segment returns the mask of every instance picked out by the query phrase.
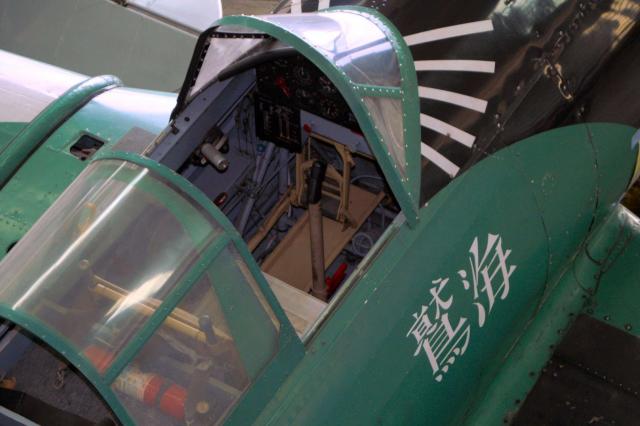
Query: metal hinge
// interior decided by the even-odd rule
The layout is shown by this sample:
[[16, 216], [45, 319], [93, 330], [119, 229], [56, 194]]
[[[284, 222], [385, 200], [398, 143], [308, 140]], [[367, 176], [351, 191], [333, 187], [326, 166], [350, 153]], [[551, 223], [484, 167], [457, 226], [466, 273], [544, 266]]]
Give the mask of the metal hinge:
[[562, 97], [567, 101], [571, 101], [575, 98], [569, 87], [569, 83], [564, 77], [562, 73], [562, 66], [557, 63], [552, 63], [549, 59], [545, 58], [543, 60], [543, 72], [546, 77], [554, 81]]

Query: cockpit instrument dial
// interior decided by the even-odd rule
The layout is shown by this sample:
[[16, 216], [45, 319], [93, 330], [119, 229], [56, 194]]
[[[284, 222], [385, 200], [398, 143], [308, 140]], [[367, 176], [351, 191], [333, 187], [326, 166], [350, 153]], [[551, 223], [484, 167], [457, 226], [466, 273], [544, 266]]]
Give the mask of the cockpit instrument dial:
[[318, 80], [319, 88], [321, 93], [325, 95], [335, 95], [337, 94], [337, 90], [336, 88], [330, 80], [325, 76], [320, 76]]
[[306, 86], [311, 84], [313, 80], [313, 76], [309, 69], [305, 66], [301, 64], [302, 65], [297, 65], [294, 69], [294, 74], [297, 83], [303, 86]]

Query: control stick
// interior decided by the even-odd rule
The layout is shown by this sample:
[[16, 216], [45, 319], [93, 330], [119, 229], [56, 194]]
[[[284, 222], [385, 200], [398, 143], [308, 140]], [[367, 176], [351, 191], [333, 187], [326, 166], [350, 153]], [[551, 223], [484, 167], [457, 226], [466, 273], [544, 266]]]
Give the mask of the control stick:
[[328, 292], [326, 286], [324, 276], [325, 272], [324, 253], [324, 241], [321, 205], [322, 191], [322, 184], [324, 180], [326, 171], [326, 163], [321, 161], [315, 161], [312, 166], [308, 178], [308, 194], [307, 198], [308, 202], [310, 233], [311, 253], [312, 275], [312, 295], [322, 300], [326, 301]]

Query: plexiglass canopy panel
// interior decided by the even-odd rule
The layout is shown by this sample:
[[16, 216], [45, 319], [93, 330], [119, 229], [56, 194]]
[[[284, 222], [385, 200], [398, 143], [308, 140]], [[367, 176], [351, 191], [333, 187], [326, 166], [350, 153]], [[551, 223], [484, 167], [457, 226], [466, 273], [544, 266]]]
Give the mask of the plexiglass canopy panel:
[[[162, 326], [151, 338], [129, 366], [122, 371], [112, 385], [113, 390], [134, 419], [139, 425], [166, 424], [169, 416], [171, 422], [182, 426], [187, 418], [197, 418], [196, 425], [214, 424], [249, 386], [250, 379], [236, 348], [217, 293], [210, 282], [214, 278], [206, 275], [191, 290], [171, 313]], [[129, 383], [137, 378], [155, 381], [169, 387], [162, 395], [158, 386], [156, 398], [164, 399], [164, 403], [150, 406], [140, 404], [136, 393], [137, 389]], [[213, 340], [218, 349], [226, 351], [226, 362], [222, 365], [215, 365], [199, 351], [183, 346], [185, 340], [197, 340], [201, 345]], [[198, 331], [198, 318], [211, 317], [214, 332], [207, 334]], [[180, 368], [180, 359], [189, 359], [190, 370]], [[205, 407], [200, 415], [196, 408], [198, 404]], [[166, 374], [172, 370], [178, 370], [178, 374]]]
[[311, 14], [293, 15], [268, 15], [261, 18], [294, 33], [312, 45], [347, 75], [353, 83], [379, 86], [400, 87], [401, 79], [397, 57], [393, 46], [379, 25], [359, 14], [347, 11]]
[[[108, 385], [133, 418], [144, 424], [158, 424], [157, 418], [183, 425], [195, 413], [193, 406], [203, 393], [209, 392], [207, 418], [213, 422], [228, 411], [278, 350], [279, 323], [246, 265], [223, 228], [208, 212], [179, 188], [148, 168], [122, 160], [97, 160], [85, 170], [0, 263], [0, 313], [10, 318], [26, 319], [22, 325], [64, 354], [80, 354], [100, 378], [94, 386]], [[140, 384], [153, 379], [158, 386], [152, 405], [148, 401], [150, 389]]]
[[404, 179], [408, 179], [407, 174], [407, 162], [405, 144], [405, 137], [403, 125], [399, 125], [403, 116], [403, 105], [400, 99], [367, 96], [362, 98], [373, 120], [378, 124], [377, 129], [380, 133], [388, 150], [389, 155], [394, 159], [393, 164]]
[[[290, 32], [310, 45], [324, 56], [353, 83], [358, 84], [400, 88], [401, 78], [398, 60], [394, 47], [380, 26], [360, 14], [348, 10], [297, 15], [266, 15], [252, 18], [265, 21]], [[261, 50], [268, 49], [273, 43], [264, 38], [268, 35], [241, 25], [225, 25], [215, 27], [208, 33], [207, 51], [203, 59], [194, 84], [189, 89], [189, 100], [205, 86], [214, 81], [224, 68], [238, 59], [254, 53], [258, 45], [263, 45]]]
[[[186, 424], [211, 425], [224, 417], [276, 351], [277, 331], [274, 327], [262, 327], [261, 324], [270, 324], [269, 311], [262, 309], [260, 300], [255, 296], [251, 275], [242, 273], [246, 266], [233, 247], [228, 245], [218, 256], [207, 271], [165, 320], [163, 324], [147, 342], [131, 363], [122, 371], [112, 385], [113, 390], [138, 424], [159, 424], [158, 420], [170, 418], [178, 426]], [[158, 389], [156, 397], [162, 402], [151, 407], [140, 404], [130, 380], [141, 377], [152, 378], [169, 388], [163, 393]], [[206, 332], [201, 330], [203, 320], [211, 325]], [[255, 315], [245, 315], [250, 311]]]
[[326, 11], [306, 14], [227, 17], [203, 34], [191, 65], [190, 75], [185, 82], [176, 111], [180, 110], [207, 87], [216, 82], [221, 72], [238, 60], [284, 45], [292, 47], [326, 73], [351, 107], [398, 200], [411, 223], [417, 210], [420, 153], [418, 100], [415, 70], [409, 49], [390, 23], [370, 10], [362, 8], [333, 8]]
[[[222, 231], [171, 188], [152, 177], [147, 169], [121, 162], [106, 161], [91, 165], [75, 182], [12, 251], [0, 265], [1, 286], [0, 302], [33, 316], [55, 329], [81, 351], [95, 344], [106, 345], [114, 357], [132, 339], [148, 317], [140, 311], [140, 304], [162, 301], [193, 263], [197, 261], [203, 249]], [[108, 290], [123, 295], [117, 301], [101, 298]]]
[[223, 38], [218, 41], [213, 41], [213, 51], [209, 50], [210, 54], [207, 54], [203, 61], [201, 69], [190, 91], [190, 98], [198, 93], [213, 81], [215, 81], [219, 74], [228, 66], [245, 57], [259, 52], [269, 48], [274, 42], [263, 38], [242, 38]]

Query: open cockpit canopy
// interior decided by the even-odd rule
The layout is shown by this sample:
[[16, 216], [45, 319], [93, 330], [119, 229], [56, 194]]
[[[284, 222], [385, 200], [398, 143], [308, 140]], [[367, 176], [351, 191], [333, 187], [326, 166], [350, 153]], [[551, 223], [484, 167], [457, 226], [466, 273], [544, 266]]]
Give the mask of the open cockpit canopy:
[[279, 55], [300, 54], [316, 65], [332, 82], [343, 96], [353, 113], [410, 224], [416, 221], [419, 200], [420, 166], [419, 115], [416, 76], [410, 52], [403, 39], [391, 23], [371, 9], [352, 8], [332, 8], [321, 12], [295, 15], [235, 16], [225, 17], [200, 36], [192, 62], [173, 114], [174, 118], [207, 87], [268, 60], [275, 60]]

